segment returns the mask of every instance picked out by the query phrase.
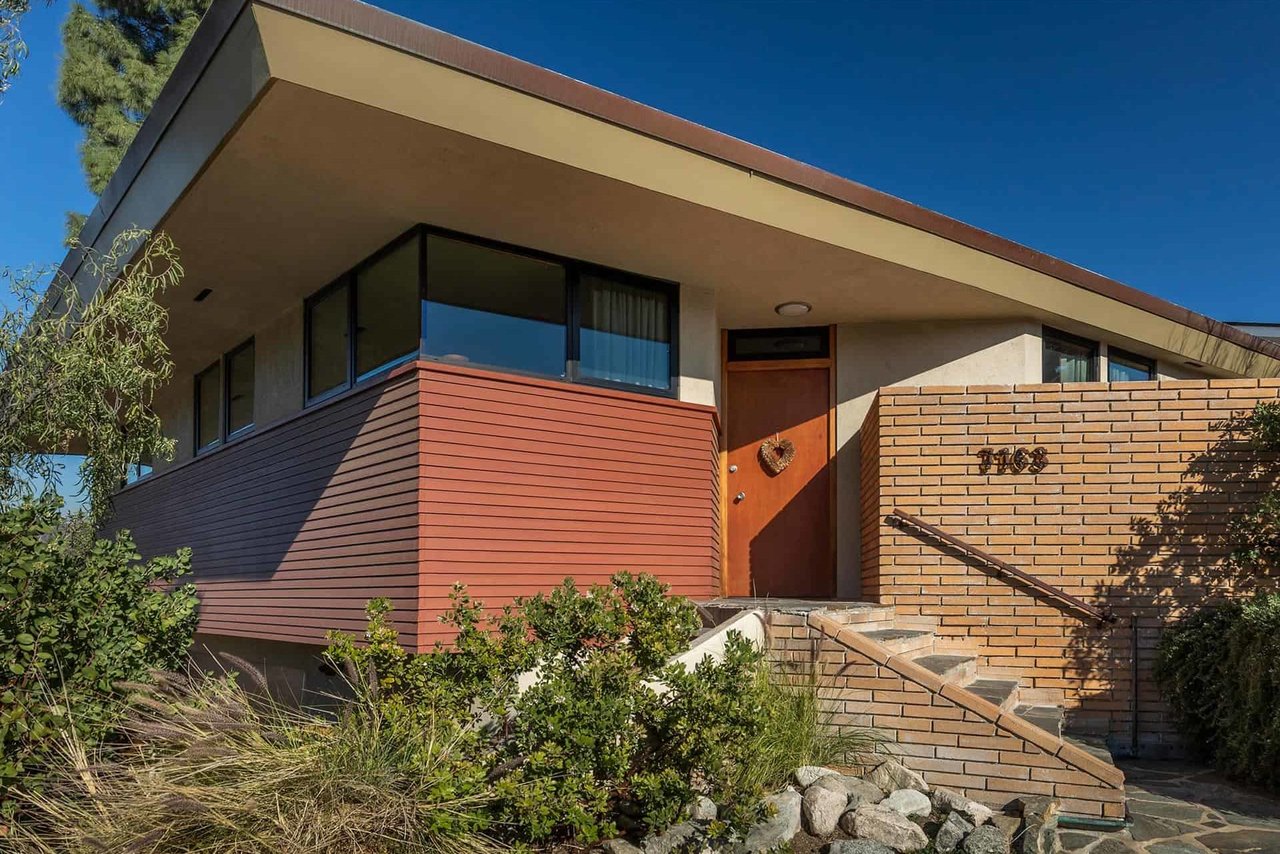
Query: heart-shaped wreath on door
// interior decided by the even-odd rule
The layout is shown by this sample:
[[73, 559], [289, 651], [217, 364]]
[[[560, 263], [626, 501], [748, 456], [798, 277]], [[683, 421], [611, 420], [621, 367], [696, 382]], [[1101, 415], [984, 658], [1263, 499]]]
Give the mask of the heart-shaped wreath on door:
[[796, 456], [796, 449], [793, 443], [788, 439], [775, 437], [762, 441], [759, 451], [759, 457], [762, 465], [774, 475], [779, 474], [789, 466]]

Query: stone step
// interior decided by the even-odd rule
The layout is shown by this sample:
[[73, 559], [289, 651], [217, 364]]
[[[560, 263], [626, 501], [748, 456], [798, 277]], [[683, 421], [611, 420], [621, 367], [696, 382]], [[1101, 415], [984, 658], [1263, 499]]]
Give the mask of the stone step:
[[1019, 704], [1014, 710], [1016, 715], [1026, 721], [1059, 738], [1063, 737], [1064, 709], [1060, 706]]
[[913, 653], [923, 654], [931, 651], [936, 637], [933, 632], [927, 630], [895, 627], [868, 631], [862, 631], [858, 633], [898, 654]]
[[964, 687], [974, 694], [1002, 709], [1006, 709], [1012, 707], [1016, 698], [1018, 679], [979, 678]]
[[964, 685], [976, 677], [977, 667], [977, 657], [958, 654], [943, 654], [933, 653], [914, 658], [914, 662], [941, 677], [945, 681]]

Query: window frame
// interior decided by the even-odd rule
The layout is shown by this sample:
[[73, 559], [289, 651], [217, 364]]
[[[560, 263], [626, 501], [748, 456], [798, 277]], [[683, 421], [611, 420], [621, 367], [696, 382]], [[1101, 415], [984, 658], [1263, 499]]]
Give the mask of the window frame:
[[[1157, 360], [1139, 355], [1117, 347], [1108, 346], [1107, 360], [1108, 364], [1108, 371], [1107, 382], [1115, 382], [1154, 381], [1158, 379], [1157, 368]], [[1110, 374], [1110, 365], [1118, 357], [1120, 361], [1129, 363], [1130, 367], [1143, 367], [1147, 369], [1149, 376], [1147, 380], [1112, 380]]]
[[1065, 343], [1078, 345], [1089, 349], [1089, 362], [1088, 379], [1074, 382], [1099, 382], [1101, 351], [1100, 342], [1092, 339], [1070, 333], [1053, 327], [1043, 326], [1041, 338], [1042, 347], [1041, 370], [1041, 381], [1047, 383], [1073, 384], [1047, 379], [1045, 369], [1045, 358], [1049, 349], [1047, 345], [1050, 339], [1058, 339]]
[[[233, 357], [241, 353], [246, 349], [255, 345], [255, 336], [250, 337], [222, 355], [222, 413], [221, 417], [223, 440], [225, 442], [249, 432], [256, 426], [256, 400], [251, 401], [252, 418], [249, 423], [233, 431], [230, 427], [231, 421], [230, 415], [231, 399], [231, 376], [228, 367]], [[255, 397], [256, 399], [256, 347], [255, 347], [253, 364]]]
[[[257, 421], [256, 404], [254, 408], [254, 419], [248, 424], [234, 431], [230, 431], [230, 376], [228, 367], [231, 357], [238, 354], [249, 347], [255, 345], [255, 336], [250, 337], [224, 353], [204, 368], [193, 375], [193, 456], [209, 452], [252, 431], [256, 427]], [[217, 435], [213, 441], [205, 445], [201, 446], [200, 415], [201, 377], [216, 367], [220, 373], [218, 385], [218, 418]], [[255, 395], [256, 399], [256, 350], [253, 364]]]
[[[811, 359], [829, 359], [831, 354], [830, 329], [824, 326], [810, 326], [788, 327], [761, 327], [729, 330], [726, 339], [726, 352], [724, 358], [726, 362], [799, 361]], [[812, 335], [821, 343], [818, 353], [806, 354], [777, 353], [771, 354], [755, 354], [748, 357], [735, 355], [734, 346], [737, 340], [777, 337], [790, 334], [794, 336], [803, 335]]]
[[[225, 432], [225, 415], [224, 411], [225, 389], [225, 372], [221, 356], [193, 375], [193, 456], [209, 452], [222, 445]], [[202, 377], [215, 368], [219, 369], [219, 381], [216, 388], [219, 396], [217, 409], [218, 421], [216, 433], [211, 442], [201, 445], [201, 405]]]
[[[354, 302], [351, 285], [353, 278], [350, 272], [340, 276], [304, 300], [303, 383], [304, 405], [312, 405], [342, 393], [352, 387], [354, 368], [354, 347], [352, 343], [353, 329]], [[346, 302], [347, 318], [347, 339], [344, 380], [334, 387], [318, 394], [313, 394], [311, 388], [312, 339], [313, 335], [312, 306], [344, 287], [347, 288]]]
[[[680, 283], [422, 223], [418, 223], [304, 300], [303, 381], [304, 407], [311, 406], [374, 380], [407, 361], [414, 359], [449, 365], [454, 363], [428, 354], [423, 308], [429, 297], [428, 266], [429, 236], [453, 240], [560, 266], [565, 270], [565, 372], [560, 376], [477, 362], [467, 362], [465, 366], [507, 374], [674, 399], [679, 397], [679, 349]], [[668, 311], [667, 331], [669, 348], [667, 388], [646, 386], [581, 375], [580, 369], [580, 344], [583, 290], [580, 285], [581, 272], [589, 272], [659, 293], [667, 299]], [[356, 375], [356, 331], [358, 310], [357, 277], [360, 272], [416, 237], [419, 241], [418, 284], [418, 345], [414, 351], [362, 375]], [[344, 286], [347, 290], [347, 345], [346, 378], [343, 384], [314, 396], [310, 389], [312, 328], [311, 309], [314, 304]]]

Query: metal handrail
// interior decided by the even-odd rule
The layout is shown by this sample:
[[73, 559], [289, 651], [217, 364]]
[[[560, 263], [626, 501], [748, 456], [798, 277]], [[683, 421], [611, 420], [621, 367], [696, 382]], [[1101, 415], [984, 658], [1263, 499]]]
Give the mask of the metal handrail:
[[1100, 623], [1113, 623], [1116, 618], [1110, 611], [1093, 605], [970, 544], [902, 510], [896, 508], [888, 515], [887, 520], [894, 520], [925, 532], [931, 536], [987, 564], [996, 570], [997, 577], [1004, 575], [1011, 576], [1089, 616]]

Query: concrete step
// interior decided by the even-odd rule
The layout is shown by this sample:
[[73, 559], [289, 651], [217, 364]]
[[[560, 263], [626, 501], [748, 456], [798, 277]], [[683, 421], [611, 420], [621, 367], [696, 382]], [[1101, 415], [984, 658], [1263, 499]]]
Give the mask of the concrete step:
[[1002, 709], [1011, 708], [1015, 703], [1018, 684], [1018, 679], [979, 678], [965, 686], [966, 689]]
[[915, 663], [934, 673], [946, 681], [963, 685], [975, 679], [977, 671], [977, 657], [958, 654], [940, 654], [935, 652], [927, 655], [923, 655], [912, 659]]
[[860, 634], [898, 654], [906, 654], [913, 653], [924, 654], [930, 652], [936, 636], [930, 631], [921, 629], [901, 628], [899, 627], [866, 631], [859, 631]]
[[826, 612], [832, 619], [842, 624], [859, 631], [869, 631], [889, 629], [895, 627], [896, 619], [894, 608], [886, 605], [866, 608], [835, 610]]
[[1063, 734], [1062, 740], [1081, 749], [1109, 765], [1115, 766], [1114, 758], [1107, 746], [1106, 738], [1101, 737], [1070, 735]]
[[1064, 710], [1061, 706], [1020, 704], [1014, 710], [1017, 716], [1055, 736], [1061, 738], [1063, 734]]

